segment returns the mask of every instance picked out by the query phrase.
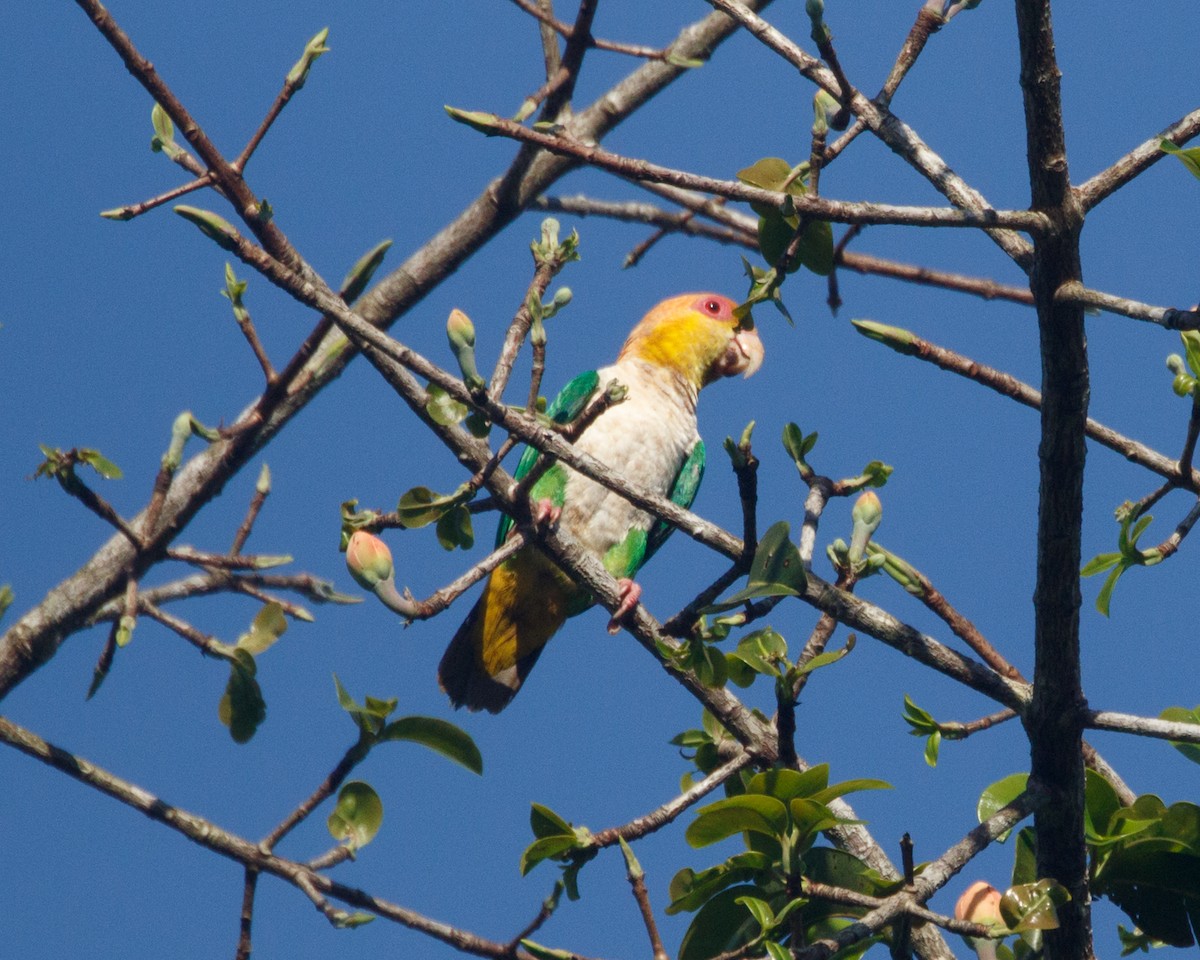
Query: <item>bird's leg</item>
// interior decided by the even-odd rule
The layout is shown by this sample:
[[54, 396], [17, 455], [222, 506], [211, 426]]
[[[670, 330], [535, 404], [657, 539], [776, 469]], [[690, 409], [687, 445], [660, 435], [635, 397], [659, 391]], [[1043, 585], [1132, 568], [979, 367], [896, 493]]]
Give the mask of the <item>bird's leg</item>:
[[630, 613], [638, 605], [642, 591], [640, 585], [628, 578], [621, 578], [617, 580], [620, 602], [608, 624], [608, 632], [613, 635], [617, 634], [621, 628], [620, 621]]

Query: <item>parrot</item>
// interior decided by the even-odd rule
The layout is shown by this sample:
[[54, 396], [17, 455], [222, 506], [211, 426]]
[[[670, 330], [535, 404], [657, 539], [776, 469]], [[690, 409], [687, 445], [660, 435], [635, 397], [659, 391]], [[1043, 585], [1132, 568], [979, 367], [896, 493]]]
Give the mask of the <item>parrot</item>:
[[[755, 329], [735, 316], [736, 302], [715, 293], [688, 293], [659, 302], [632, 330], [613, 364], [573, 378], [545, 411], [559, 424], [571, 423], [614, 379], [627, 389], [623, 400], [605, 408], [582, 432], [573, 445], [632, 481], [688, 509], [693, 502], [704, 471], [705, 447], [697, 431], [696, 405], [700, 389], [716, 380], [740, 374], [749, 377], [760, 367], [765, 351]], [[438, 668], [438, 682], [455, 706], [498, 713], [513, 699], [547, 643], [567, 619], [589, 608], [595, 599], [534, 545], [528, 543], [489, 574], [481, 595], [450, 642]], [[603, 486], [556, 461], [531, 487], [530, 496], [535, 522], [560, 524], [600, 559], [619, 585], [621, 601], [608, 626], [616, 634], [621, 619], [638, 604], [641, 590], [632, 578], [674, 529]], [[538, 458], [538, 450], [527, 447], [514, 474], [518, 480], [530, 472]], [[512, 533], [513, 520], [503, 517], [497, 535], [497, 547]]]

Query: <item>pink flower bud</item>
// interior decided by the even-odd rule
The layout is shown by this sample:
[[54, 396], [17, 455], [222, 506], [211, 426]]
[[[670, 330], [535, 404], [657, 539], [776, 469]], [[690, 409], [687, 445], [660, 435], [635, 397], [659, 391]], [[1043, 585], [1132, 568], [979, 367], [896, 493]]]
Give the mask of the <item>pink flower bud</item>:
[[365, 589], [374, 591], [378, 584], [392, 580], [394, 570], [392, 556], [388, 547], [381, 539], [363, 530], [357, 530], [352, 535], [347, 546], [346, 555], [347, 566], [353, 578]]
[[977, 881], [968, 887], [956, 902], [954, 914], [957, 919], [993, 926], [1006, 926], [1000, 912], [1001, 892], [984, 881]]

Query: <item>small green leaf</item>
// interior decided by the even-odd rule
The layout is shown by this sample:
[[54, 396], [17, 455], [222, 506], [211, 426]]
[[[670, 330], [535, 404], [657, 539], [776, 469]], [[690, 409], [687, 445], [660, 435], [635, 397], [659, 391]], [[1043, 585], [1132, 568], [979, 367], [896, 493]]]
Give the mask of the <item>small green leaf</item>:
[[472, 548], [475, 542], [470, 512], [463, 504], [454, 505], [437, 520], [436, 531], [439, 544], [446, 550], [452, 550], [458, 547], [465, 550]]
[[1129, 567], [1127, 563], [1123, 561], [1114, 567], [1110, 573], [1097, 596], [1095, 603], [1097, 610], [1105, 616], [1109, 616], [1112, 595], [1119, 579]]
[[376, 791], [368, 784], [362, 781], [350, 781], [341, 788], [334, 811], [328, 816], [327, 825], [330, 833], [336, 840], [343, 841], [354, 851], [372, 841], [382, 824], [383, 805]]
[[339, 705], [350, 715], [365, 737], [374, 738], [383, 730], [385, 720], [394, 710], [397, 704], [397, 699], [383, 700], [368, 696], [365, 705], [359, 705], [342, 686], [338, 677], [333, 674]]
[[1121, 561], [1122, 554], [1117, 552], [1099, 554], [1090, 560], [1081, 570], [1081, 576], [1086, 577], [1090, 577], [1110, 569]]
[[234, 227], [227, 221], [210, 211], [186, 205], [176, 205], [173, 209], [176, 213], [193, 224], [223, 249], [236, 252], [238, 235]]
[[522, 938], [519, 943], [537, 960], [576, 960], [576, 955], [570, 951], [546, 947], [527, 938]]
[[723, 799], [699, 809], [696, 818], [686, 830], [685, 837], [690, 846], [700, 848], [746, 831], [763, 834], [773, 838], [780, 838], [786, 833], [788, 817], [787, 809], [781, 801], [769, 796], [753, 794], [747, 794]]
[[354, 303], [366, 288], [384, 259], [393, 242], [390, 238], [379, 243], [360, 258], [351, 268], [343, 280], [339, 294], [348, 305]]
[[805, 663], [796, 667], [795, 672], [797, 676], [806, 675], [820, 668], [830, 665], [839, 661], [849, 654], [856, 646], [856, 636], [850, 633], [844, 646], [840, 649], [824, 652], [812, 658]]
[[1161, 139], [1159, 146], [1161, 150], [1176, 157], [1194, 177], [1200, 179], [1200, 148], [1194, 147], [1184, 149], [1165, 139]]
[[935, 730], [928, 736], [924, 753], [924, 759], [928, 766], [932, 767], [936, 767], [939, 756], [940, 748], [942, 737], [940, 730]]
[[522, 855], [520, 863], [520, 872], [523, 877], [538, 864], [547, 859], [560, 858], [566, 853], [579, 847], [579, 839], [572, 833], [543, 837], [536, 840], [526, 848]]
[[357, 911], [353, 913], [339, 910], [335, 912], [334, 919], [334, 925], [340, 929], [353, 929], [366, 924], [376, 919], [376, 915], [362, 911]]
[[698, 59], [686, 57], [676, 53], [672, 50], [668, 50], [665, 57], [665, 62], [671, 65], [687, 69], [695, 69], [704, 66], [705, 61]]
[[121, 479], [123, 475], [122, 470], [96, 450], [90, 449], [81, 449], [77, 451], [78, 460], [94, 469], [103, 479]]
[[879, 779], [867, 778], [857, 778], [833, 784], [809, 796], [810, 800], [823, 804], [827, 804], [834, 799], [856, 792], [894, 789], [890, 783]]
[[260, 654], [277, 641], [287, 629], [288, 624], [281, 605], [275, 601], [264, 605], [253, 620], [250, 631], [238, 639], [237, 646], [254, 656]]
[[1056, 908], [1069, 901], [1071, 897], [1067, 889], [1053, 879], [1046, 878], [1033, 883], [1014, 887], [1005, 892], [1000, 903], [1000, 912], [1009, 929], [1015, 932], [1056, 929], [1059, 925]]
[[736, 898], [735, 902], [745, 907], [751, 914], [759, 925], [763, 932], [767, 932], [774, 926], [775, 920], [774, 912], [766, 901], [754, 896], [741, 896]]
[[0, 619], [4, 614], [14, 601], [14, 593], [10, 584], [6, 584], [0, 588]]
[[789, 524], [785, 521], [778, 521], [766, 532], [757, 547], [748, 577], [747, 587], [725, 600], [704, 609], [701, 613], [721, 612], [740, 605], [752, 599], [776, 596], [801, 596], [806, 586], [806, 576], [798, 550], [789, 538]]
[[244, 649], [231, 648], [230, 663], [230, 675], [225, 692], [219, 703], [218, 714], [221, 722], [229, 728], [232, 739], [238, 743], [246, 743], [252, 738], [258, 727], [265, 720], [266, 706], [260, 688], [255, 678], [256, 666], [253, 656]]
[[427, 389], [428, 399], [426, 405], [426, 411], [434, 421], [444, 426], [451, 426], [459, 423], [469, 414], [470, 408], [466, 405], [456, 400], [441, 387], [435, 384], [430, 384]]
[[[1200, 706], [1190, 710], [1180, 707], [1169, 707], [1162, 711], [1160, 718], [1171, 722], [1200, 724]], [[1184, 742], [1169, 741], [1174, 748], [1194, 763], [1200, 763], [1200, 744]]]
[[[981, 824], [1013, 801], [1025, 791], [1028, 780], [1028, 773], [1016, 773], [993, 783], [983, 791], [977, 805], [977, 818]], [[1003, 843], [1011, 831], [1007, 831], [998, 838]]]
[[323, 28], [309, 40], [304, 49], [300, 58], [285, 77], [286, 81], [295, 90], [300, 90], [304, 85], [313, 64], [324, 53], [329, 52], [329, 48], [325, 45], [328, 35], [328, 28]]
[[419, 743], [445, 756], [478, 775], [483, 773], [483, 763], [481, 753], [472, 738], [458, 726], [441, 719], [422, 716], [406, 716], [389, 723], [379, 734], [379, 741], [407, 741]]
[[706, 960], [744, 945], [757, 934], [757, 925], [753, 918], [738, 901], [743, 896], [766, 897], [765, 891], [756, 885], [740, 885], [720, 891], [700, 908], [684, 936], [679, 949], [678, 960]]
[[496, 128], [498, 117], [494, 114], [481, 111], [466, 111], [446, 105], [444, 109], [451, 118], [489, 136], [495, 136], [498, 132]]
[[916, 335], [905, 329], [868, 320], [859, 319], [850, 321], [855, 329], [869, 339], [876, 341], [902, 354], [913, 355], [919, 352], [919, 348], [915, 345]]
[[574, 834], [572, 825], [548, 807], [537, 803], [531, 803], [531, 811], [530, 824], [535, 837], [541, 838], [569, 834]]

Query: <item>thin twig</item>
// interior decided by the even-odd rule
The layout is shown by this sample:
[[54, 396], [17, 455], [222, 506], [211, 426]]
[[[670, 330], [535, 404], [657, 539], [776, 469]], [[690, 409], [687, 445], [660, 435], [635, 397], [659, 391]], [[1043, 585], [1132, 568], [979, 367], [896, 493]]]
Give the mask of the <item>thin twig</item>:
[[1138, 176], [1166, 155], [1159, 146], [1161, 139], [1167, 139], [1181, 146], [1200, 133], [1200, 108], [1189, 113], [1157, 135], [1146, 141], [1106, 169], [1090, 178], [1074, 190], [1084, 211], [1089, 211], [1117, 190]]
[[977, 211], [955, 208], [901, 206], [883, 203], [838, 201], [806, 195], [798, 196], [692, 173], [617, 154], [596, 145], [559, 134], [542, 132], [496, 115], [484, 113], [460, 113], [459, 118], [479, 128], [599, 167], [629, 180], [662, 183], [694, 191], [714, 194], [734, 200], [763, 203], [779, 209], [787, 205], [801, 216], [833, 222], [906, 225], [932, 227], [1006, 229], [1037, 233], [1047, 226], [1041, 215], [1021, 210], [995, 210]]
[[[913, 336], [905, 342], [912, 348], [901, 351], [987, 387], [1023, 405], [1036, 409], [1041, 409], [1042, 397], [1040, 392], [1007, 373], [979, 363], [963, 355], [919, 337]], [[1089, 417], [1085, 422], [1085, 434], [1103, 446], [1165, 478], [1175, 481], [1181, 488], [1200, 493], [1200, 473], [1193, 469], [1188, 476], [1180, 476], [1177, 461], [1094, 420]]]
[[247, 866], [244, 873], [243, 895], [241, 909], [239, 915], [239, 937], [234, 960], [249, 960], [252, 950], [252, 929], [255, 898], [259, 873], [257, 869]]
[[658, 808], [623, 825], [607, 828], [593, 833], [590, 845], [600, 849], [615, 845], [622, 839], [632, 842], [658, 830], [670, 823], [690, 807], [744, 769], [754, 761], [754, 757], [746, 751], [739, 751], [734, 757], [715, 769], [678, 796]]
[[[586, 41], [588, 45], [594, 48], [650, 60], [666, 60], [671, 48], [659, 49], [646, 46], [622, 43], [589, 36]], [[574, 35], [574, 28], [537, 7], [529, 0], [512, 0], [518, 7], [548, 26], [569, 41]]]

